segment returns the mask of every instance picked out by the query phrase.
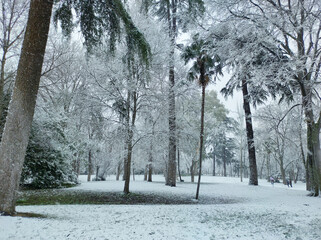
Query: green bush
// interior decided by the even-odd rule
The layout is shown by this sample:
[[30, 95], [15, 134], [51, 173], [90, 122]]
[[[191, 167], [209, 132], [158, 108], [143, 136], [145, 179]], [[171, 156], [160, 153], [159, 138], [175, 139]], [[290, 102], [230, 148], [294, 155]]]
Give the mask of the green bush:
[[50, 188], [54, 188], [61, 187], [66, 185], [75, 184], [77, 180], [75, 174], [70, 170], [72, 169], [70, 165], [66, 159], [60, 151], [55, 149], [50, 143], [49, 140], [45, 141], [44, 137], [36, 136], [40, 133], [33, 128], [32, 132], [27, 149], [26, 155], [21, 177], [21, 185], [26, 187], [35, 189]]

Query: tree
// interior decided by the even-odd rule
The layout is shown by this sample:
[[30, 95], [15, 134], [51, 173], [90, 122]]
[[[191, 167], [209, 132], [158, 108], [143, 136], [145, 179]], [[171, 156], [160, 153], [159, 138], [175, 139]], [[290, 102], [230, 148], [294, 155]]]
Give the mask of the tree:
[[169, 106], [168, 111], [169, 134], [168, 167], [166, 177], [166, 185], [172, 186], [176, 186], [176, 173], [177, 169], [176, 160], [177, 141], [176, 124], [175, 81], [175, 61], [174, 57], [176, 45], [176, 40], [178, 31], [179, 23], [186, 23], [186, 19], [190, 20], [201, 14], [204, 10], [204, 4], [202, 0], [185, 0], [181, 1], [173, 0], [163, 0], [159, 1], [151, 0], [142, 0], [143, 8], [147, 11], [152, 7], [161, 20], [165, 20], [168, 25], [168, 32], [170, 40], [169, 66], [169, 73], [168, 106]]
[[267, 0], [261, 1], [253, 0], [249, 1], [245, 0], [239, 1], [239, 0], [227, 3], [222, 1], [220, 5], [228, 14], [231, 19], [248, 24], [252, 26], [252, 32], [259, 36], [262, 35], [256, 41], [259, 45], [269, 52], [271, 56], [282, 61], [276, 61], [277, 65], [269, 65], [269, 69], [257, 67], [254, 71], [261, 73], [260, 77], [261, 81], [269, 82], [286, 86], [290, 86], [301, 95], [301, 100], [307, 125], [307, 160], [308, 164], [307, 187], [314, 196], [318, 196], [320, 189], [320, 145], [319, 138], [321, 126], [321, 114], [320, 107], [315, 106], [316, 101], [320, 103], [320, 97], [318, 93], [320, 77], [321, 61], [321, 49], [320, 38], [321, 34], [320, 13], [320, 5], [315, 0], [297, 1], [286, 1], [288, 2]]
[[28, 144], [29, 134], [32, 122], [40, 80], [41, 72], [48, 34], [53, 1], [47, 0], [31, 0], [28, 21], [22, 48], [15, 85], [12, 97], [0, 147], [0, 178], [1, 182], [0, 195], [0, 211], [10, 215], [15, 213], [16, 194], [18, 187], [26, 150]]
[[196, 199], [198, 199], [199, 195], [200, 184], [202, 171], [203, 143], [204, 145], [204, 123], [205, 101], [205, 89], [208, 84], [210, 80], [211, 75], [215, 73], [220, 73], [221, 69], [220, 68], [220, 64], [216, 64], [220, 61], [217, 55], [215, 60], [208, 55], [208, 47], [209, 49], [208, 43], [205, 42], [196, 35], [193, 40], [194, 40], [190, 46], [186, 47], [184, 52], [182, 55], [185, 60], [186, 64], [191, 60], [196, 58], [196, 60], [193, 64], [192, 68], [190, 69], [189, 76], [190, 79], [197, 79], [199, 84], [202, 88], [201, 116], [200, 138], [199, 161], [199, 172], [197, 189], [196, 194]]
[[[18, 46], [20, 46], [24, 31], [25, 18], [27, 7], [28, 1], [12, 0], [1, 1], [0, 16], [0, 29], [1, 33], [0, 42], [1, 62], [0, 69], [0, 118], [4, 119], [3, 112], [5, 105], [5, 98], [7, 94], [5, 92], [5, 85], [8, 81], [13, 79], [15, 74], [14, 67], [12, 69], [8, 69], [7, 66], [8, 60], [18, 55], [15, 51]], [[9, 65], [15, 65], [13, 61], [9, 61]]]
[[228, 110], [224, 106], [219, 100], [216, 91], [209, 91], [206, 94], [205, 102], [206, 100], [205, 109], [205, 124], [206, 148], [211, 149], [211, 157], [213, 161], [213, 166], [212, 175], [215, 176], [216, 169], [215, 169], [219, 154], [218, 154], [222, 148], [222, 133], [227, 133], [231, 132], [229, 125], [232, 120], [228, 116]]

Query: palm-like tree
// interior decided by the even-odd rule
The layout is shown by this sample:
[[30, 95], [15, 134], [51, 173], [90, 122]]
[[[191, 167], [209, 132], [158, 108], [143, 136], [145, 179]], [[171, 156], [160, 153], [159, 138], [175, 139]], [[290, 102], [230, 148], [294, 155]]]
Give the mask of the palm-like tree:
[[214, 57], [209, 55], [208, 52], [209, 47], [209, 43], [204, 41], [205, 40], [200, 39], [198, 35], [193, 36], [193, 42], [190, 46], [186, 47], [182, 55], [184, 59], [186, 64], [191, 60], [197, 59], [193, 63], [188, 74], [188, 79], [193, 80], [197, 79], [199, 84], [202, 88], [201, 118], [200, 140], [199, 159], [199, 174], [197, 187], [196, 198], [197, 200], [199, 196], [199, 191], [201, 178], [202, 168], [202, 162], [204, 131], [204, 119], [205, 97], [205, 89], [210, 81], [210, 77], [216, 73], [221, 73], [221, 67], [220, 60], [219, 56], [215, 55]]

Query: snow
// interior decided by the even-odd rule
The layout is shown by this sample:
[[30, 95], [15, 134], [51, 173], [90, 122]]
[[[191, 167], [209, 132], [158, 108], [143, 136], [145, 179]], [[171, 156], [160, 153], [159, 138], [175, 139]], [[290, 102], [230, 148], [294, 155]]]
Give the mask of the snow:
[[[260, 186], [248, 186], [248, 178], [241, 183], [238, 178], [231, 178], [203, 176], [200, 191], [200, 201], [190, 205], [62, 205], [40, 206], [18, 206], [16, 211], [44, 214], [49, 218], [0, 217], [0, 239], [128, 239], [167, 239], [171, 240], [206, 239], [212, 240], [217, 239], [291, 239], [298, 240], [309, 239], [320, 239], [321, 233], [321, 198], [308, 197], [303, 183], [296, 184], [291, 188], [277, 183], [273, 186], [264, 180], [259, 181]], [[130, 188], [132, 192], [140, 192], [160, 194], [172, 197], [179, 196], [194, 198], [196, 190], [196, 184], [190, 182], [187, 176], [184, 183], [177, 183], [177, 187], [169, 187], [164, 185], [164, 178], [160, 176], [153, 176], [154, 183], [143, 182], [143, 176], [136, 176], [136, 181], [131, 181]], [[81, 190], [122, 192], [124, 182], [114, 180], [116, 176], [112, 176], [103, 182], [85, 182], [85, 177], [81, 176], [82, 184], [75, 188]], [[210, 198], [225, 199], [234, 201], [219, 202], [202, 204], [202, 198]]]

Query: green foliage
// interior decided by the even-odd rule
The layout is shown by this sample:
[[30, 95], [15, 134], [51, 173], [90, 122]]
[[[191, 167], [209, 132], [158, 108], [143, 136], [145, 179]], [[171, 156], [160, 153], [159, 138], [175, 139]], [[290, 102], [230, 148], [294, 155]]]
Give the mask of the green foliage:
[[58, 5], [58, 9], [55, 11], [54, 20], [57, 25], [58, 20], [59, 20], [64, 33], [69, 36], [73, 28], [73, 20], [72, 9], [74, 9], [77, 15], [81, 31], [85, 39], [85, 44], [89, 52], [91, 52], [92, 48], [102, 44], [106, 39], [108, 43], [110, 51], [114, 52], [116, 48], [116, 41], [119, 40], [123, 29], [125, 30], [126, 39], [131, 39], [129, 47], [138, 53], [138, 54], [145, 63], [148, 63], [150, 56], [150, 47], [142, 33], [137, 29], [125, 8], [121, 0], [90, 0], [86, 1], [76, 0], [67, 0]]
[[220, 59], [218, 55], [213, 56], [209, 55], [210, 50], [212, 47], [210, 43], [200, 38], [198, 34], [193, 36], [193, 40], [192, 44], [186, 47], [181, 55], [184, 60], [186, 65], [190, 60], [195, 60], [192, 66], [189, 71], [188, 76], [188, 80], [192, 81], [198, 78], [200, 86], [207, 85], [211, 76], [215, 74], [222, 74], [221, 70], [222, 70]]
[[54, 188], [61, 187], [67, 183], [76, 183], [76, 178], [72, 172], [70, 171], [70, 167], [61, 151], [56, 149], [50, 144], [49, 140], [45, 141], [40, 134], [44, 134], [38, 127], [33, 126], [32, 132], [30, 138], [26, 154], [21, 177], [21, 185], [36, 189], [47, 188]]

